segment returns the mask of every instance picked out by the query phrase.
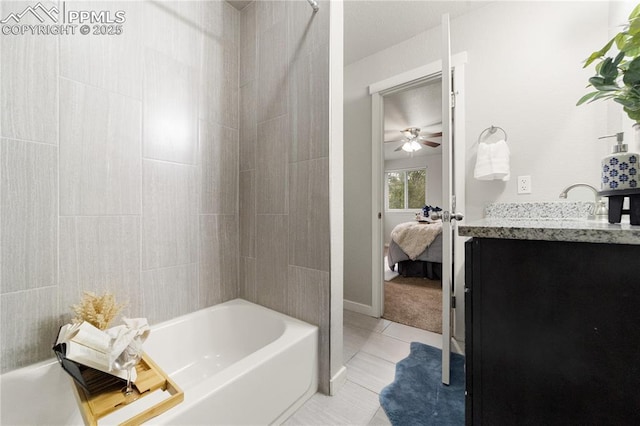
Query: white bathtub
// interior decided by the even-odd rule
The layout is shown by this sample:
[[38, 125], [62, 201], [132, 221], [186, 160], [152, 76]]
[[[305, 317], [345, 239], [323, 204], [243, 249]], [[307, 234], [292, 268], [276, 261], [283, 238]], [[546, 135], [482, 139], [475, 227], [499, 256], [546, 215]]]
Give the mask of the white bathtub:
[[[318, 331], [316, 327], [243, 300], [237, 299], [153, 326], [150, 337], [145, 344], [145, 350], [165, 372], [169, 374], [185, 393], [184, 402], [148, 422], [152, 424], [190, 425], [270, 424], [282, 422], [316, 392], [318, 372]], [[0, 378], [0, 425], [47, 425], [82, 424], [70, 386], [69, 379], [54, 359], [4, 374]], [[128, 407], [103, 419], [99, 425], [116, 424], [157, 400], [150, 396]]]

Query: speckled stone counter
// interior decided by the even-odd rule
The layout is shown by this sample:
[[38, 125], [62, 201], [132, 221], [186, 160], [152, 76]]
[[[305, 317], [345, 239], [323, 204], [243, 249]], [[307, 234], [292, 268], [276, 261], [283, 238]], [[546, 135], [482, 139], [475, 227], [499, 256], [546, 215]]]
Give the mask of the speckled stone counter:
[[550, 219], [498, 218], [493, 217], [469, 223], [461, 222], [458, 226], [458, 233], [462, 236], [485, 238], [531, 240], [560, 241], [640, 245], [640, 226], [633, 226], [628, 223], [616, 224], [610, 224], [605, 221], [593, 221], [581, 219]]

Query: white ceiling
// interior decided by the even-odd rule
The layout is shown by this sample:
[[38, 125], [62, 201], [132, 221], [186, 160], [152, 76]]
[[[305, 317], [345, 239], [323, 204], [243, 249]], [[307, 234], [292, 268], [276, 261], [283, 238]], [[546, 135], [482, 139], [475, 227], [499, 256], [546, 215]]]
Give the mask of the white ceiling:
[[[402, 140], [404, 135], [400, 132], [409, 127], [418, 127], [424, 132], [438, 132], [442, 130], [441, 123], [441, 80], [437, 79], [424, 85], [385, 96], [383, 100], [384, 112], [384, 141], [391, 141]], [[395, 151], [403, 142], [384, 142], [384, 156], [385, 160], [399, 159], [408, 157], [412, 155], [401, 150]], [[415, 152], [412, 156], [436, 155], [441, 153], [441, 147], [435, 147], [424, 146], [421, 150]], [[434, 142], [440, 142], [440, 138], [436, 138]]]
[[429, 29], [439, 26], [441, 22], [441, 15], [448, 12], [452, 19], [475, 9], [491, 3], [487, 1], [461, 1], [455, 0], [443, 1], [421, 0], [408, 1], [404, 0], [344, 0], [344, 62], [345, 66], [386, 48], [390, 47]]

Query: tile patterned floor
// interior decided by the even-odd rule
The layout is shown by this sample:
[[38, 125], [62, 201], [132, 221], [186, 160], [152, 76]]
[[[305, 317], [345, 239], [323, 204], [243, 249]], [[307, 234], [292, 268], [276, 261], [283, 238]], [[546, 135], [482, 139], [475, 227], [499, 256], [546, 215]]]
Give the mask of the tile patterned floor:
[[[344, 362], [347, 368], [347, 381], [337, 395], [331, 397], [318, 393], [312, 397], [283, 424], [290, 425], [391, 425], [379, 402], [379, 393], [382, 388], [393, 381], [395, 373], [395, 364], [406, 357], [410, 351], [410, 342], [418, 341], [441, 349], [441, 335], [396, 323], [383, 319], [378, 319], [344, 310], [344, 345], [343, 352]], [[451, 346], [455, 352], [462, 352], [455, 343]]]

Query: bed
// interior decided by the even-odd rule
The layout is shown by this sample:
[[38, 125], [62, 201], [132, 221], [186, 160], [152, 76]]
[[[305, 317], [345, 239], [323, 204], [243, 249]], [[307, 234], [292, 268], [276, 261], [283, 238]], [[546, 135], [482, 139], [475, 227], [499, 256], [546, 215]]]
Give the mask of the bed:
[[[421, 223], [415, 221], [397, 225], [392, 232], [392, 236], [387, 256], [389, 268], [393, 271], [398, 265], [398, 273], [404, 276], [418, 276], [433, 279], [440, 279], [442, 268], [442, 243], [441, 222]], [[413, 260], [411, 255], [406, 253], [401, 246], [405, 241], [401, 238], [393, 238], [398, 236], [400, 227], [404, 227], [405, 235], [410, 234], [409, 237], [414, 237], [419, 239], [421, 236], [419, 227], [434, 227], [432, 232], [436, 233], [438, 227], [440, 231], [430, 243], [429, 241], [426, 248], [416, 256], [413, 252]]]

